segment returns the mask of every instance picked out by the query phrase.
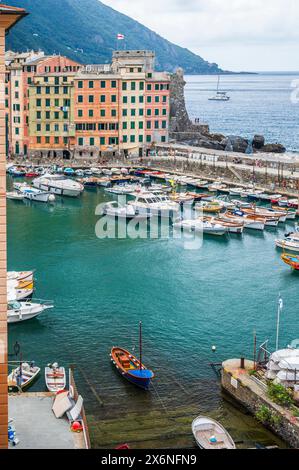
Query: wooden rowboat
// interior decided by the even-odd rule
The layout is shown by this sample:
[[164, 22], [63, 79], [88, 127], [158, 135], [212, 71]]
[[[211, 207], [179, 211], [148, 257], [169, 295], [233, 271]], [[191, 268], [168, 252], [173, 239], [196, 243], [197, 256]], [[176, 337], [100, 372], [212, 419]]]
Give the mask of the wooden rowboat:
[[205, 449], [236, 449], [235, 443], [229, 434], [221, 424], [214, 420], [208, 417], [202, 416], [198, 416], [192, 423], [192, 431], [197, 444], [200, 448]]
[[151, 379], [154, 378], [154, 373], [150, 370], [146, 368], [142, 362], [142, 325], [140, 321], [139, 328], [140, 356], [139, 360], [126, 349], [119, 347], [113, 347], [110, 354], [111, 360], [113, 364], [121, 375], [128, 380], [128, 381], [141, 388], [147, 390], [149, 387]]
[[291, 266], [292, 269], [297, 270], [299, 271], [299, 256], [296, 256], [292, 254], [284, 253], [281, 256], [282, 261], [286, 264], [290, 266]]
[[56, 393], [65, 389], [66, 385], [66, 375], [65, 368], [63, 367], [58, 367], [60, 366], [56, 363], [52, 363], [54, 364], [49, 364], [45, 369], [45, 380], [47, 389], [51, 392], [52, 392]]
[[8, 385], [9, 391], [23, 390], [29, 387], [36, 379], [40, 372], [40, 368], [33, 364], [23, 363], [22, 363], [9, 374], [8, 379]]

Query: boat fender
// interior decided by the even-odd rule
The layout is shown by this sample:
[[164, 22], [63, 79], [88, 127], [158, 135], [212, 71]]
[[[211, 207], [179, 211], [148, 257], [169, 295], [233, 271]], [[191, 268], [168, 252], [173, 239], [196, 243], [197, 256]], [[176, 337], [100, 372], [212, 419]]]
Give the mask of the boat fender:
[[76, 421], [72, 423], [71, 427], [71, 431], [74, 432], [79, 433], [83, 431], [83, 427], [81, 423], [78, 421]]

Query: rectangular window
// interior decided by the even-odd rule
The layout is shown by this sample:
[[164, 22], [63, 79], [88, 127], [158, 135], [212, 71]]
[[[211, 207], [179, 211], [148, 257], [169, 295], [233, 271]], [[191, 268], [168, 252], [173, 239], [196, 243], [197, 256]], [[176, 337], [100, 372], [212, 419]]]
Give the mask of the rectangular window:
[[159, 129], [159, 121], [155, 121], [154, 124], [155, 129]]
[[41, 144], [41, 138], [39, 135], [37, 138], [37, 143], [40, 144]]
[[165, 95], [163, 95], [162, 100], [163, 103], [166, 103], [167, 101], [167, 96]]
[[68, 138], [66, 137], [64, 137], [63, 140], [64, 145], [67, 145], [68, 143]]
[[54, 126], [54, 130], [55, 132], [59, 132], [59, 124], [55, 124]]
[[116, 103], [117, 99], [117, 96], [115, 95], [111, 95], [111, 101], [112, 103]]
[[41, 107], [41, 99], [37, 99], [36, 101], [36, 105], [37, 107]]
[[59, 144], [59, 137], [57, 136], [55, 136], [54, 141], [55, 144]]
[[131, 96], [131, 103], [134, 104], [136, 103], [136, 97], [135, 96]]
[[78, 81], [78, 88], [81, 89], [83, 88], [83, 81]]
[[101, 95], [100, 97], [100, 101], [101, 103], [105, 103], [106, 100], [106, 96], [105, 95]]
[[139, 90], [142, 91], [144, 90], [144, 82], [139, 82]]
[[78, 144], [79, 146], [83, 146], [84, 144], [84, 138], [83, 137], [79, 137], [78, 140]]
[[55, 94], [59, 94], [60, 90], [61, 89], [57, 86], [55, 86], [54, 91]]
[[128, 141], [127, 136], [128, 135], [124, 135], [123, 138], [123, 143], [127, 143], [127, 139]]
[[156, 108], [154, 111], [155, 116], [159, 116], [159, 109]]
[[146, 115], [149, 116], [151, 116], [151, 109], [147, 109]]
[[68, 88], [69, 87], [65, 86], [63, 88], [63, 94], [68, 94]]
[[47, 93], [45, 94], [50, 94], [51, 91], [51, 87], [47, 86], [46, 87], [45, 92]]
[[125, 91], [127, 90], [127, 82], [122, 82], [122, 90]]
[[46, 124], [45, 128], [46, 130], [46, 132], [50, 132], [50, 124]]
[[41, 124], [38, 123], [36, 127], [37, 132], [40, 132], [41, 130]]
[[78, 95], [78, 103], [83, 103], [83, 95]]
[[94, 88], [94, 82], [93, 81], [89, 81], [89, 88], [92, 89]]
[[161, 136], [161, 142], [166, 142], [166, 136]]
[[92, 136], [90, 139], [90, 146], [94, 146], [95, 144], [95, 140]]
[[143, 109], [139, 109], [139, 116], [143, 116], [144, 114], [144, 110]]
[[100, 137], [100, 145], [105, 145], [105, 137]]
[[158, 91], [159, 89], [159, 84], [155, 84], [155, 90]]
[[162, 110], [162, 115], [165, 115], [163, 116], [167, 115], [167, 110], [168, 109], [164, 108]]
[[131, 84], [131, 91], [135, 91], [136, 89], [136, 82], [132, 81]]
[[127, 96], [123, 96], [123, 102], [125, 105], [128, 101], [128, 97]]
[[59, 107], [60, 101], [59, 103], [59, 99], [55, 99], [55, 107]]
[[46, 136], [45, 138], [45, 142], [46, 144], [50, 144], [50, 136]]
[[106, 81], [101, 81], [101, 88], [105, 88], [106, 86]]
[[139, 129], [143, 129], [143, 121], [139, 121]]
[[39, 86], [37, 87], [36, 88], [36, 94], [41, 94], [41, 87]]
[[139, 103], [143, 103], [144, 101], [144, 97], [143, 96], [139, 96]]
[[147, 103], [151, 103], [152, 99], [151, 100], [151, 96], [147, 96]]
[[147, 84], [147, 91], [151, 91], [152, 87], [152, 85], [151, 84]]
[[59, 85], [59, 78], [57, 75], [55, 78], [55, 85]]
[[116, 88], [117, 86], [117, 84], [115, 80], [114, 80], [112, 81], [111, 82], [111, 88]]
[[123, 109], [122, 112], [122, 114], [124, 117], [127, 116], [127, 109]]
[[63, 132], [68, 132], [68, 124], [64, 124], [63, 127]]
[[50, 111], [46, 111], [45, 116], [46, 119], [50, 119]]
[[155, 96], [155, 103], [159, 103], [159, 96]]
[[54, 117], [55, 119], [59, 119], [59, 112], [55, 112], [54, 115]]
[[101, 109], [103, 110], [100, 110], [100, 115], [101, 117], [105, 117], [105, 110]]
[[166, 129], [167, 125], [167, 121], [163, 120], [162, 123], [162, 129]]
[[41, 111], [37, 111], [36, 115], [37, 119], [41, 119]]
[[135, 109], [131, 109], [131, 116], [135, 116], [136, 114], [136, 110]]
[[130, 123], [130, 127], [133, 131], [135, 128], [135, 123], [136, 122], [132, 121]]
[[117, 113], [115, 109], [111, 110], [111, 117], [116, 117]]
[[45, 101], [45, 105], [46, 107], [50, 107], [51, 105], [51, 100], [50, 99], [46, 99]]
[[78, 111], [78, 117], [82, 117], [83, 115], [83, 111], [84, 110], [80, 109]]
[[139, 135], [139, 143], [142, 143], [143, 141], [143, 135]]
[[93, 117], [94, 115], [94, 114], [93, 110], [89, 110], [88, 113], [89, 117]]
[[151, 121], [147, 121], [146, 123], [146, 127], [147, 129], [151, 129]]
[[122, 126], [123, 130], [126, 130], [127, 128], [127, 122], [123, 122]]
[[135, 143], [135, 135], [131, 135], [130, 137], [130, 141], [131, 143]]

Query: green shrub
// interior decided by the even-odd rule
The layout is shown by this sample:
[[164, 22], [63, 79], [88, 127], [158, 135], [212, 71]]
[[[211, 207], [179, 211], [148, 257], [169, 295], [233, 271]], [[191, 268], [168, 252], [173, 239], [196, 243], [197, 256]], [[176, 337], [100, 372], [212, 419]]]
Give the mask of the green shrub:
[[289, 407], [294, 404], [293, 395], [292, 397], [292, 392], [290, 389], [286, 389], [283, 385], [270, 382], [268, 385], [268, 396], [276, 403], [280, 405], [286, 407], [290, 408]]
[[255, 414], [256, 417], [262, 424], [267, 425], [277, 425], [280, 423], [281, 419], [278, 415], [273, 412], [265, 405], [261, 405], [257, 412]]

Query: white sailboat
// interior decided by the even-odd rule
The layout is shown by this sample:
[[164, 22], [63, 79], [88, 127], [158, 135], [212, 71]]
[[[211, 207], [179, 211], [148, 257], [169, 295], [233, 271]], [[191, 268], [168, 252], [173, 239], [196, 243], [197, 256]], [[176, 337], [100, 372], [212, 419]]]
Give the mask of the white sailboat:
[[227, 92], [223, 91], [219, 91], [220, 77], [220, 75], [218, 75], [217, 87], [216, 94], [208, 99], [210, 100], [208, 101], [228, 101], [230, 100], [230, 96], [227, 95]]

